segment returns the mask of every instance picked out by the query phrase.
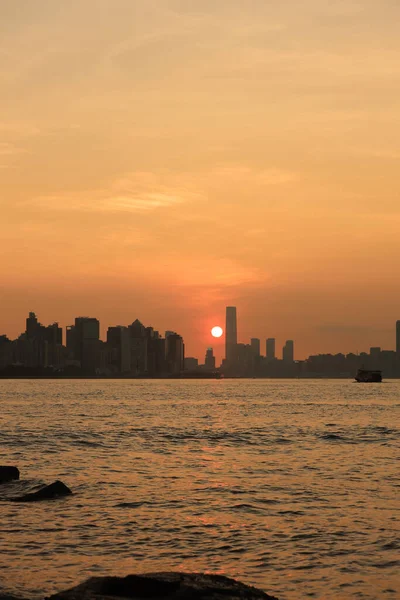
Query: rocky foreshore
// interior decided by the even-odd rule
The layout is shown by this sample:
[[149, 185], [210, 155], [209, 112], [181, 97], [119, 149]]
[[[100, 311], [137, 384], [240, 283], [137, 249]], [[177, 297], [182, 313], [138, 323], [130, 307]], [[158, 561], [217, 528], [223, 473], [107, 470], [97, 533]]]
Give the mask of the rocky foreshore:
[[[59, 592], [41, 600], [142, 600], [146, 599], [161, 600], [278, 600], [260, 590], [224, 576], [198, 573], [162, 572], [129, 575], [125, 577], [93, 577], [71, 589]], [[49, 485], [42, 484], [31, 486], [30, 482], [20, 481], [20, 472], [15, 466], [0, 466], [0, 484], [9, 484], [2, 487], [0, 498], [7, 501], [22, 502], [32, 502], [52, 499], [69, 495], [73, 492], [61, 481], [57, 481]], [[4, 594], [0, 593], [0, 600], [28, 600]], [[39, 595], [35, 594], [36, 600]], [[12, 489], [5, 490], [4, 487]]]
[[58, 480], [50, 484], [46, 484], [39, 482], [34, 482], [27, 480], [21, 480], [19, 469], [14, 466], [0, 466], [0, 478], [1, 490], [0, 499], [16, 502], [34, 502], [64, 497], [72, 494], [72, 491], [62, 482]]
[[[160, 600], [279, 600], [258, 589], [224, 576], [198, 573], [162, 572], [130, 575], [123, 577], [94, 577], [75, 587], [44, 598], [42, 600], [143, 600], [147, 599]], [[24, 599], [0, 595], [0, 600], [24, 600]]]

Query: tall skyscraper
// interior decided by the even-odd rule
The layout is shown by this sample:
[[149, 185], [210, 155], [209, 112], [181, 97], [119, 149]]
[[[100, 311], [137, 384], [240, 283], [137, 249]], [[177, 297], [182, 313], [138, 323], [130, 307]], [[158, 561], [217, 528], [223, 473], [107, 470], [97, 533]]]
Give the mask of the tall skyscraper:
[[282, 357], [284, 362], [288, 363], [292, 363], [294, 360], [294, 344], [293, 340], [287, 340], [284, 347], [283, 348]]
[[276, 355], [275, 354], [275, 338], [268, 338], [266, 341], [266, 358], [269, 360], [274, 360]]
[[226, 315], [225, 338], [225, 357], [227, 362], [232, 364], [236, 360], [237, 350], [237, 318], [236, 307], [226, 307]]

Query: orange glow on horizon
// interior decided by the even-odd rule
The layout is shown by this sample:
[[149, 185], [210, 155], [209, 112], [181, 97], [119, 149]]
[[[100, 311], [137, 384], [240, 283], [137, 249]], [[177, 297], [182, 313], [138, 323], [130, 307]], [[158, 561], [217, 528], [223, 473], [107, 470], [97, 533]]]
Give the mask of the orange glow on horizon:
[[396, 101], [399, 65], [398, 6], [368, 2], [361, 10], [357, 3], [308, 1], [306, 19], [300, 2], [270, 3], [257, 0], [248, 6], [229, 0], [211, 3], [138, 0], [110, 11], [111, 4], [88, 0], [52, 10], [47, 2], [36, 11], [6, 10], [1, 19], [4, 27], [0, 132], [1, 231], [0, 276], [0, 335], [19, 336], [29, 311], [35, 311], [42, 323], [57, 321], [64, 327], [83, 314], [99, 318], [104, 339], [107, 326], [132, 323], [136, 318], [162, 332], [173, 329], [183, 335], [187, 356], [203, 357], [207, 346], [213, 346], [218, 362], [224, 355], [224, 341], [210, 334], [215, 323], [225, 323], [225, 305], [238, 307], [238, 342], [260, 337], [263, 354], [267, 336], [277, 338], [277, 355], [286, 339], [295, 339], [296, 359], [320, 352], [368, 351], [370, 346], [394, 348], [394, 323], [399, 317], [400, 281], [394, 275], [400, 268], [399, 150], [400, 106]]

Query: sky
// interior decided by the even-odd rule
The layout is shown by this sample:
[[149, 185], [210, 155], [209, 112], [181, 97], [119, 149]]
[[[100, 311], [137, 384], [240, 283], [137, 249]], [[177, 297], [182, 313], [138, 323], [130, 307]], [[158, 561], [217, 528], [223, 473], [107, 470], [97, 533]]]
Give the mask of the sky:
[[210, 327], [224, 324], [225, 305], [238, 306], [238, 341], [260, 338], [275, 337], [280, 348], [286, 339], [294, 339], [296, 359], [320, 352], [363, 351], [374, 345], [394, 349], [394, 321], [400, 318], [400, 49], [398, 0], [34, 0], [4, 0], [0, 1], [0, 332], [14, 337], [24, 330], [27, 311], [35, 311], [42, 323], [71, 324], [78, 314], [99, 317], [104, 335], [109, 325], [128, 324], [137, 318], [161, 331], [176, 330], [184, 336], [187, 355], [203, 357], [207, 346], [213, 345], [218, 358], [223, 356], [223, 339], [212, 342]]

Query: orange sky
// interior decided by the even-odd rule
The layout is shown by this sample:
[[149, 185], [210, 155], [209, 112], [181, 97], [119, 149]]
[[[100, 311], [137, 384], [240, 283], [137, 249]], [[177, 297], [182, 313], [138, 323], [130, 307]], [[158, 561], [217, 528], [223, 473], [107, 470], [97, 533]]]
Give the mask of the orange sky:
[[315, 352], [365, 350], [371, 345], [394, 348], [394, 321], [400, 318], [400, 72], [399, 3], [392, 0], [283, 0], [274, 3], [258, 0], [5, 0], [0, 3], [0, 236], [0, 331], [14, 337], [22, 331], [27, 311], [35, 310], [43, 324], [55, 320], [66, 326], [78, 315], [98, 316], [103, 326], [131, 323], [136, 317], [160, 330], [175, 329], [184, 336], [188, 354], [202, 357], [210, 340], [209, 327], [223, 323], [226, 304], [238, 306], [240, 342], [256, 337], [276, 336], [279, 348], [288, 337], [295, 340], [297, 359]]

